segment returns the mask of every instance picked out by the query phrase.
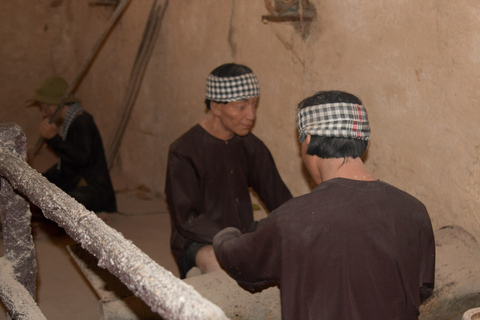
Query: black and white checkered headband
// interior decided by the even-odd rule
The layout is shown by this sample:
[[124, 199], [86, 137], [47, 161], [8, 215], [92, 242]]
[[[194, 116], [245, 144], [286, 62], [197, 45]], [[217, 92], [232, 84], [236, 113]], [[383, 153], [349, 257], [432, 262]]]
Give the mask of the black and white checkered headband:
[[259, 96], [259, 84], [256, 75], [252, 73], [231, 77], [219, 77], [211, 74], [207, 77], [206, 86], [206, 99], [213, 101], [226, 102], [230, 102]]
[[300, 109], [297, 113], [297, 126], [299, 133], [299, 141], [303, 142], [307, 134], [330, 137], [353, 138], [365, 140], [369, 140], [370, 128], [366, 110], [362, 105], [349, 103], [334, 103], [330, 104], [324, 104], [312, 106]]

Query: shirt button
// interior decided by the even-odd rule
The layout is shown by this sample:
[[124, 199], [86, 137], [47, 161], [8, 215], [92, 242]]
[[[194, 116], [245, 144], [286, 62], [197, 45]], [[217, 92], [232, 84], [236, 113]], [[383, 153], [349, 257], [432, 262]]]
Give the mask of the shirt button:
[[237, 197], [235, 200], [238, 204], [239, 200]]
[[231, 168], [230, 173], [233, 174], [234, 172], [233, 168], [232, 170]]

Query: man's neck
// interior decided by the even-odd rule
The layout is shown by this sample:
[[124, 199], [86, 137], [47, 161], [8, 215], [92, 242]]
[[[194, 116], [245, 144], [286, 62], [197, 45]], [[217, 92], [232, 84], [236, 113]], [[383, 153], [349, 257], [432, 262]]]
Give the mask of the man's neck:
[[336, 178], [344, 178], [353, 180], [368, 181], [372, 181], [377, 180], [374, 176], [369, 173], [364, 164], [361, 158], [337, 158], [332, 159], [322, 159], [319, 165], [319, 169], [322, 177], [322, 181], [325, 181]]
[[203, 120], [199, 123], [208, 133], [217, 138], [223, 140], [227, 141], [234, 137], [234, 133], [230, 131], [225, 129], [225, 128], [219, 119], [219, 118], [214, 115], [212, 111], [208, 111]]

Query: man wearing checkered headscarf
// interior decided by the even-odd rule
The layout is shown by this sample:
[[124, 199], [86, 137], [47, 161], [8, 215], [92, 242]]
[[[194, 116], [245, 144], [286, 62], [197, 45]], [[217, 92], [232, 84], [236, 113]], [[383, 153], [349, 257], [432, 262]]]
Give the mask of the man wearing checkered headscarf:
[[214, 234], [227, 227], [235, 227], [244, 232], [255, 230], [256, 226], [254, 219], [249, 188], [253, 188], [270, 212], [292, 197], [288, 189], [282, 180], [269, 151], [260, 139], [250, 132], [255, 120], [259, 93], [258, 79], [251, 69], [243, 65], [230, 63], [222, 65], [215, 69], [206, 77], [206, 102], [207, 110], [204, 119], [172, 143], [169, 151], [165, 192], [169, 206], [172, 224], [171, 247], [182, 277], [191, 269], [204, 273], [220, 269], [213, 251], [212, 242]]
[[361, 158], [366, 150], [370, 136], [370, 126], [366, 110], [358, 97], [340, 91], [325, 91], [316, 94], [300, 102], [297, 114], [297, 125], [302, 146], [302, 157], [305, 165], [318, 185], [311, 193], [292, 199], [260, 221], [256, 232], [245, 234], [234, 228], [226, 228], [214, 237], [213, 246], [220, 265], [245, 288], [255, 291], [273, 283], [279, 284], [281, 292], [282, 319], [390, 319], [417, 320], [419, 313], [419, 304], [432, 294], [434, 285], [435, 253], [434, 235], [428, 213], [424, 205], [414, 197], [374, 177], [364, 165]]
[[[98, 129], [92, 116], [82, 108], [81, 101], [74, 96], [64, 97], [69, 86], [65, 79], [57, 75], [52, 75], [41, 82], [34, 94], [26, 103], [30, 106], [38, 106], [44, 118], [40, 125], [39, 132], [47, 144], [59, 158], [58, 162], [43, 174], [47, 179], [82, 204], [89, 210], [96, 212], [116, 212], [116, 199], [105, 157], [102, 140]], [[51, 123], [52, 118], [57, 111], [56, 121]], [[57, 109], [63, 100], [64, 108]]]

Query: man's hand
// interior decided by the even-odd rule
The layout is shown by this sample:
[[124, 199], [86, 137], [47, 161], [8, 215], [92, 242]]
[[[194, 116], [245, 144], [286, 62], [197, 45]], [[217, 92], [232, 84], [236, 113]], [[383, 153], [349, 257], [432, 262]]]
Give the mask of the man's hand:
[[39, 132], [41, 136], [42, 136], [46, 139], [50, 139], [57, 135], [59, 130], [55, 124], [51, 124], [49, 123], [49, 119], [45, 118], [41, 123], [39, 128]]
[[216, 234], [213, 239], [213, 247], [216, 248], [216, 247], [224, 245], [224, 242], [228, 242], [228, 240], [235, 239], [241, 236], [241, 232], [237, 228], [231, 227], [227, 227]]

